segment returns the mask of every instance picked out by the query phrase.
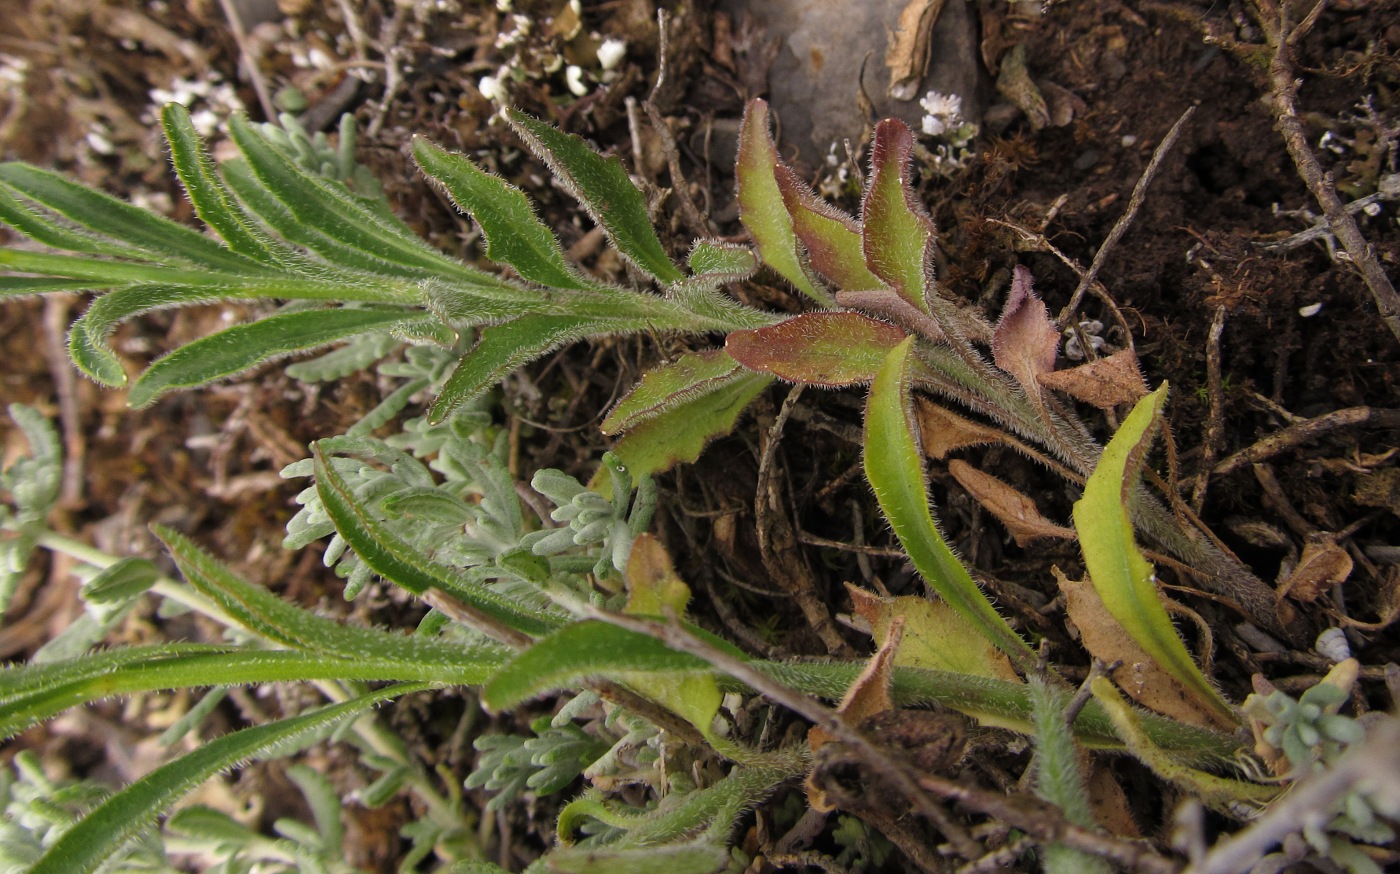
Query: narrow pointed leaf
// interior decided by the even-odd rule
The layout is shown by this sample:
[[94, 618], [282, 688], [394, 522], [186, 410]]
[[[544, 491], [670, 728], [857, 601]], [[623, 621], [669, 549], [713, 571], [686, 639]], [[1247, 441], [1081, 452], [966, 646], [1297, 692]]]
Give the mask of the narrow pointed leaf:
[[111, 698], [164, 690], [213, 686], [332, 680], [373, 682], [394, 681], [419, 681], [468, 685], [482, 682], [504, 662], [504, 654], [498, 650], [477, 649], [472, 663], [459, 656], [446, 660], [418, 660], [377, 656], [352, 657], [296, 651], [225, 648], [215, 651], [177, 653], [161, 652], [162, 647], [142, 647], [122, 664], [112, 664], [106, 653], [90, 653], [63, 662], [45, 663], [42, 667], [63, 668], [62, 673], [30, 678], [23, 676], [41, 666], [24, 665], [10, 670], [10, 687], [0, 698], [0, 738], [8, 738], [81, 705]]
[[249, 324], [236, 326], [190, 343], [155, 361], [132, 387], [128, 401], [134, 408], [147, 406], [168, 391], [201, 385], [240, 373], [274, 358], [323, 346], [374, 330], [421, 317], [421, 311], [405, 308], [335, 308], [299, 311], [275, 315]]
[[834, 299], [806, 270], [790, 216], [775, 176], [775, 170], [781, 163], [769, 129], [768, 107], [765, 101], [756, 98], [747, 106], [740, 132], [736, 171], [737, 196], [741, 221], [753, 237], [763, 261], [805, 294], [824, 306], [834, 306]]
[[106, 339], [118, 325], [143, 313], [159, 309], [215, 302], [223, 298], [219, 293], [208, 288], [180, 286], [168, 287], [136, 286], [113, 291], [96, 298], [81, 317], [72, 324], [68, 338], [69, 354], [79, 370], [99, 383], [108, 386], [121, 386], [127, 383], [127, 374], [118, 355], [107, 345]]
[[890, 351], [906, 338], [906, 332], [897, 326], [853, 312], [822, 312], [799, 315], [771, 327], [729, 333], [725, 350], [737, 361], [750, 369], [773, 374], [788, 381], [833, 387], [870, 382], [880, 369]]
[[729, 433], [745, 409], [772, 381], [773, 377], [767, 374], [750, 372], [742, 368], [727, 375], [697, 382], [678, 399], [639, 416], [613, 450], [634, 476], [664, 471], [676, 464], [694, 461], [711, 439]]
[[91, 874], [128, 842], [144, 826], [210, 777], [235, 767], [249, 759], [288, 754], [322, 736], [326, 730], [387, 700], [427, 688], [427, 684], [403, 684], [371, 693], [298, 716], [232, 733], [208, 742], [175, 761], [161, 767], [107, 799], [62, 836], [30, 870], [28, 874]]
[[64, 219], [54, 217], [21, 201], [19, 191], [0, 181], [0, 222], [39, 243], [57, 250], [139, 259], [143, 259], [149, 254], [136, 247], [115, 242], [78, 226]]
[[482, 704], [496, 712], [510, 709], [534, 697], [553, 691], [574, 687], [589, 679], [631, 673], [707, 672], [709, 664], [695, 656], [673, 650], [654, 638], [598, 620], [587, 620], [569, 625], [514, 657], [484, 685], [482, 692]]
[[496, 658], [496, 653], [420, 636], [355, 626], [321, 617], [284, 601], [265, 589], [241, 579], [190, 541], [167, 527], [156, 526], [153, 530], [170, 551], [182, 573], [192, 586], [216, 603], [249, 631], [267, 640], [290, 647], [352, 658], [370, 658], [382, 661], [454, 666], [457, 673], [472, 671], [483, 660]]
[[464, 156], [447, 152], [419, 136], [413, 140], [413, 154], [422, 170], [434, 181], [443, 186], [455, 203], [477, 221], [486, 240], [486, 254], [492, 261], [510, 265], [524, 278], [549, 287], [585, 290], [592, 288], [565, 259], [558, 241], [550, 230], [538, 219], [524, 193], [501, 179], [482, 170]]
[[177, 175], [183, 184], [197, 215], [224, 240], [231, 250], [263, 263], [281, 264], [288, 253], [285, 247], [273, 242], [256, 224], [225, 186], [195, 129], [187, 109], [177, 102], [164, 105], [161, 114], [162, 126], [171, 151], [171, 160]]
[[614, 435], [631, 429], [687, 401], [702, 395], [742, 374], [744, 369], [722, 349], [685, 354], [675, 361], [649, 370], [629, 393], [621, 399], [602, 423], [601, 430], [605, 435]]
[[549, 167], [597, 224], [603, 227], [614, 246], [634, 265], [663, 283], [673, 283], [685, 277], [668, 257], [652, 226], [645, 198], [630, 180], [620, 161], [615, 157], [604, 157], [593, 150], [578, 136], [565, 133], [545, 123], [517, 111], [508, 111], [507, 119], [526, 143]]
[[156, 261], [194, 265], [219, 270], [242, 271], [257, 270], [259, 265], [198, 232], [148, 211], [68, 180], [56, 174], [20, 163], [0, 164], [0, 179], [18, 192], [71, 221], [92, 231], [147, 253]]
[[336, 529], [365, 564], [377, 574], [419, 596], [434, 588], [442, 590], [517, 631], [533, 636], [545, 634], [557, 627], [558, 619], [549, 613], [530, 607], [467, 578], [461, 571], [428, 558], [381, 522], [359, 501], [341, 475], [328, 462], [319, 442], [314, 449], [316, 489]]
[[859, 224], [850, 216], [821, 198], [793, 171], [785, 165], [777, 167], [776, 178], [786, 207], [792, 218], [794, 231], [804, 248], [811, 267], [829, 280], [840, 290], [870, 290], [884, 287], [882, 280], [867, 268]]
[[85, 291], [92, 288], [92, 281], [51, 277], [39, 277], [0, 275], [0, 296], [17, 296], [68, 291]]
[[863, 247], [867, 266], [911, 305], [925, 313], [929, 312], [928, 298], [932, 295], [932, 261], [935, 243], [933, 223], [913, 193], [909, 158], [913, 145], [913, 137], [907, 125], [895, 119], [886, 119], [877, 125], [872, 151], [872, 173], [862, 207]]
[[478, 344], [460, 361], [431, 407], [428, 417], [431, 422], [441, 422], [459, 406], [479, 396], [520, 367], [569, 342], [591, 334], [609, 333], [620, 327], [620, 323], [610, 324], [607, 320], [560, 315], [526, 315], [508, 322], [485, 329]]
[[1105, 607], [1143, 649], [1211, 711], [1231, 725], [1238, 721], [1230, 705], [1200, 672], [1167, 613], [1156, 584], [1155, 571], [1136, 546], [1128, 506], [1136, 492], [1143, 465], [1167, 395], [1166, 383], [1138, 402], [1109, 443], [1086, 484], [1083, 497], [1073, 506], [1073, 518], [1090, 578]]
[[427, 245], [403, 223], [367, 206], [338, 183], [309, 175], [276, 148], [245, 118], [235, 115], [230, 121], [230, 132], [253, 173], [272, 194], [298, 219], [348, 247], [407, 268], [425, 270], [450, 277], [456, 275], [471, 279], [481, 274], [442, 255]]
[[1037, 662], [1036, 654], [1000, 616], [940, 534], [931, 511], [922, 462], [910, 413], [909, 373], [914, 341], [911, 335], [890, 352], [871, 386], [865, 421], [865, 471], [880, 506], [917, 570], [942, 598], [1008, 656], [1021, 671], [1029, 671]]

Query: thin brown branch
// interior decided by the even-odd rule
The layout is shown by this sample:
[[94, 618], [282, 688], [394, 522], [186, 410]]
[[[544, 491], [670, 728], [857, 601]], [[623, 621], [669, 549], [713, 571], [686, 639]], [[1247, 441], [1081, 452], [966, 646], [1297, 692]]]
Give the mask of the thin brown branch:
[[1385, 323], [1395, 337], [1400, 341], [1400, 297], [1353, 217], [1339, 197], [1330, 174], [1324, 169], [1311, 148], [1300, 115], [1298, 96], [1300, 81], [1296, 75], [1293, 60], [1293, 47], [1315, 21], [1326, 1], [1320, 0], [1298, 27], [1290, 28], [1287, 18], [1288, 4], [1256, 3], [1261, 24], [1274, 54], [1268, 72], [1276, 125], [1301, 178], [1323, 210], [1330, 231], [1342, 245], [1349, 259], [1361, 275]]
[[1203, 442], [1201, 466], [1195, 480], [1191, 501], [1191, 510], [1198, 515], [1202, 511], [1211, 473], [1220, 442], [1223, 437], [1223, 381], [1221, 359], [1221, 340], [1225, 324], [1226, 311], [1224, 306], [1217, 306], [1208, 335], [1206, 353], [1207, 387], [1209, 407], [1206, 430]]
[[1196, 107], [1189, 107], [1183, 113], [1154, 151], [1148, 165], [1134, 187], [1127, 208], [1097, 251], [1093, 260], [1074, 291], [1068, 304], [1062, 309], [1056, 322], [1057, 328], [1063, 330], [1080, 306], [1084, 297], [1113, 250], [1132, 224], [1145, 200], [1148, 188], [1179, 137], [1187, 122], [1194, 113]]
[[982, 856], [982, 848], [963, 828], [950, 820], [944, 810], [919, 787], [906, 763], [898, 761], [869, 740], [839, 714], [816, 699], [773, 680], [750, 665], [691, 634], [675, 622], [667, 623], [598, 610], [594, 614], [597, 618], [626, 629], [655, 638], [675, 650], [693, 655], [703, 660], [720, 672], [740, 681], [772, 700], [814, 723], [849, 748], [876, 776], [903, 794], [915, 813], [925, 818], [937, 828], [961, 856], [970, 859]]
[[1400, 410], [1361, 406], [1341, 409], [1288, 426], [1227, 457], [1215, 466], [1212, 472], [1217, 476], [1228, 474], [1247, 466], [1265, 460], [1304, 443], [1317, 439], [1332, 431], [1359, 425], [1393, 428], [1400, 427]]

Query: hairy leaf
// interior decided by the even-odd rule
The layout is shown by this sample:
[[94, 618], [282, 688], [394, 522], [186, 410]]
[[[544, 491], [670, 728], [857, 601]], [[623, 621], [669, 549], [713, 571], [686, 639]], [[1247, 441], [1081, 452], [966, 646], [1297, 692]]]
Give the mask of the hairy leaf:
[[558, 625], [557, 617], [519, 602], [467, 577], [461, 571], [433, 560], [405, 541], [375, 517], [354, 494], [349, 485], [327, 460], [321, 441], [314, 446], [316, 490], [337, 531], [367, 566], [388, 580], [420, 596], [433, 588], [442, 590], [497, 621], [531, 637], [547, 633]]
[[1042, 391], [1038, 377], [1053, 370], [1060, 335], [1049, 316], [1045, 304], [1034, 294], [1032, 277], [1028, 268], [1018, 264], [1014, 270], [1009, 297], [994, 332], [992, 344], [993, 360], [998, 367], [1012, 375], [1031, 398], [1038, 398]]
[[685, 402], [745, 374], [743, 368], [723, 350], [707, 350], [702, 352], [685, 353], [676, 361], [650, 369], [632, 390], [620, 400], [602, 423], [602, 433], [612, 435], [629, 430]]
[[908, 373], [915, 339], [911, 335], [889, 353], [872, 385], [866, 411], [864, 469], [882, 510], [917, 570], [936, 592], [1024, 671], [1032, 669], [1038, 659], [1034, 652], [999, 615], [940, 534], [930, 508], [921, 455], [917, 447], [909, 409]]
[[884, 282], [867, 267], [859, 225], [854, 219], [818, 196], [796, 173], [784, 164], [776, 168], [775, 176], [785, 205], [791, 217], [794, 231], [806, 251], [810, 265], [842, 290], [871, 290], [885, 287]]
[[1147, 653], [1187, 688], [1203, 706], [1230, 725], [1238, 722], [1230, 705], [1202, 674], [1173, 626], [1156, 586], [1154, 569], [1137, 548], [1127, 506], [1135, 493], [1148, 449], [1166, 398], [1166, 383], [1137, 404], [1105, 449], [1086, 485], [1083, 497], [1074, 504], [1073, 517], [1089, 576], [1106, 609]]
[[694, 461], [712, 438], [731, 432], [741, 414], [772, 380], [770, 375], [739, 370], [728, 375], [694, 384], [694, 391], [637, 421], [612, 450], [634, 476], [662, 472], [678, 463]]
[[906, 301], [920, 311], [929, 312], [929, 299], [934, 293], [932, 286], [932, 268], [935, 240], [933, 223], [914, 195], [909, 177], [913, 137], [907, 125], [897, 119], [886, 119], [877, 124], [872, 150], [872, 173], [862, 206], [863, 246], [866, 263], [870, 270], [892, 287]]
[[874, 378], [889, 352], [908, 335], [902, 328], [853, 312], [805, 313], [770, 327], [731, 332], [726, 341], [726, 350], [732, 358], [750, 369], [770, 373], [789, 381], [835, 387], [868, 382]]
[[425, 684], [403, 684], [374, 692], [298, 716], [232, 733], [208, 742], [175, 761], [161, 767], [107, 799], [62, 836], [30, 870], [29, 874], [90, 874], [154, 818], [206, 780], [249, 759], [285, 755], [313, 741], [341, 721], [394, 698], [429, 687]]
[[185, 345], [153, 362], [132, 387], [128, 402], [135, 407], [146, 407], [168, 391], [201, 385], [237, 374], [272, 359], [293, 353], [313, 349], [422, 316], [421, 311], [407, 308], [335, 308], [297, 311], [275, 315], [246, 325], [238, 325]]
[[466, 157], [448, 152], [420, 137], [414, 137], [413, 154], [419, 165], [432, 180], [443, 186], [454, 201], [477, 221], [486, 240], [486, 255], [493, 261], [510, 265], [524, 278], [549, 287], [585, 290], [593, 287], [565, 260], [557, 238], [537, 217], [523, 193], [503, 180], [482, 170]]
[[765, 101], [755, 99], [748, 104], [741, 126], [736, 171], [736, 185], [741, 221], [753, 237], [763, 261], [805, 294], [820, 304], [830, 307], [834, 305], [833, 297], [806, 271], [792, 221], [774, 172], [781, 163], [769, 130], [768, 108]]
[[684, 275], [668, 257], [653, 228], [644, 196], [631, 182], [617, 157], [604, 157], [586, 145], [580, 137], [567, 133], [512, 109], [506, 117], [527, 145], [542, 159], [599, 226], [603, 227], [615, 247], [635, 266], [664, 283], [671, 283], [683, 279]]

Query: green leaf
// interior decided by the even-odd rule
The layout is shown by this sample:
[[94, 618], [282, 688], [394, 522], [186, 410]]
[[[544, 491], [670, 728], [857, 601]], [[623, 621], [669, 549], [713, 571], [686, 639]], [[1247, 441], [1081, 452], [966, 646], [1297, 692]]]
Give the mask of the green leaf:
[[340, 183], [314, 176], [300, 169], [244, 117], [235, 116], [229, 120], [232, 138], [245, 157], [254, 175], [297, 219], [353, 250], [370, 254], [400, 267], [448, 277], [460, 277], [468, 281], [480, 281], [485, 275], [444, 256], [425, 244], [408, 226], [377, 209], [370, 208]]
[[1073, 505], [1073, 518], [1090, 579], [1109, 613], [1153, 659], [1191, 692], [1197, 701], [1231, 726], [1239, 721], [1229, 704], [1199, 670], [1168, 615], [1156, 585], [1154, 569], [1137, 548], [1127, 506], [1135, 492], [1167, 394], [1166, 383], [1138, 402], [1112, 438], [1085, 486], [1083, 497]]
[[182, 573], [194, 588], [214, 602], [247, 630], [264, 639], [284, 646], [347, 657], [449, 666], [458, 674], [479, 670], [483, 663], [493, 663], [500, 655], [495, 649], [471, 648], [425, 636], [358, 627], [322, 617], [282, 600], [265, 589], [241, 579], [190, 541], [172, 530], [161, 526], [152, 529], [170, 551]]
[[635, 414], [626, 434], [612, 449], [634, 477], [660, 472], [680, 463], [695, 461], [711, 439], [730, 432], [745, 409], [772, 381], [772, 376], [740, 369], [727, 375], [700, 380], [684, 391], [681, 397]]
[[478, 343], [459, 363], [447, 380], [428, 413], [430, 423], [438, 423], [444, 420], [457, 408], [479, 396], [520, 367], [567, 343], [592, 333], [609, 333], [621, 325], [616, 319], [614, 325], [600, 319], [561, 315], [526, 315], [508, 322], [485, 329]]
[[790, 216], [775, 176], [775, 170], [781, 163], [770, 133], [767, 102], [755, 98], [746, 109], [740, 131], [736, 171], [736, 183], [741, 222], [753, 237], [763, 261], [805, 294], [823, 306], [834, 306], [834, 299], [806, 270]]
[[503, 661], [501, 652], [478, 650], [478, 661], [466, 664], [459, 655], [448, 661], [415, 661], [409, 658], [372, 655], [352, 657], [282, 650], [207, 647], [197, 651], [171, 651], [171, 647], [144, 647], [110, 653], [92, 652], [61, 661], [10, 668], [4, 674], [5, 688], [0, 697], [0, 737], [7, 738], [75, 707], [106, 698], [162, 690], [211, 686], [330, 680], [361, 681], [418, 681], [467, 685], [481, 683]]
[[142, 827], [210, 777], [250, 759], [286, 755], [320, 737], [328, 729], [387, 700], [426, 688], [427, 684], [404, 684], [364, 695], [339, 704], [330, 705], [302, 715], [243, 730], [209, 741], [183, 757], [159, 768], [107, 799], [59, 838], [28, 874], [89, 874], [127, 843]]
[[601, 430], [605, 435], [612, 435], [629, 430], [681, 404], [743, 375], [743, 368], [724, 350], [717, 349], [682, 354], [676, 361], [651, 369], [631, 391], [620, 400], [602, 423]]
[[150, 560], [134, 557], [128, 557], [117, 561], [83, 584], [81, 590], [82, 599], [93, 604], [106, 604], [119, 603], [138, 596], [150, 589], [160, 577], [159, 569]]
[[503, 180], [480, 169], [464, 156], [447, 152], [419, 136], [413, 139], [413, 154], [419, 165], [428, 177], [443, 186], [454, 202], [478, 222], [486, 239], [486, 254], [492, 261], [510, 265], [524, 278], [549, 287], [587, 290], [593, 287], [566, 262], [561, 247], [551, 231], [536, 217], [527, 198], [521, 191]]
[[81, 317], [72, 324], [68, 338], [69, 354], [79, 370], [102, 385], [115, 387], [125, 385], [128, 378], [121, 360], [105, 341], [118, 325], [147, 311], [214, 302], [222, 299], [221, 292], [202, 287], [175, 286], [171, 287], [135, 286], [112, 291], [96, 298]]
[[146, 407], [168, 391], [201, 385], [237, 374], [277, 357], [313, 349], [422, 316], [422, 311], [409, 308], [334, 308], [296, 311], [274, 315], [246, 325], [238, 325], [185, 345], [153, 362], [132, 387], [128, 401], [134, 408]]
[[635, 266], [663, 283], [674, 283], [685, 276], [668, 257], [652, 226], [645, 197], [632, 183], [617, 157], [605, 158], [593, 150], [578, 136], [566, 133], [513, 109], [506, 113], [507, 119], [530, 148], [545, 162], [556, 177], [579, 202], [594, 221], [603, 228], [615, 247]]
[[608, 847], [562, 848], [550, 852], [545, 858], [548, 870], [569, 874], [650, 874], [661, 871], [671, 874], [711, 874], [724, 870], [731, 857], [722, 839], [710, 839], [673, 845], [653, 846], [625, 849], [613, 849]]
[[673, 650], [658, 640], [599, 620], [586, 620], [568, 625], [512, 658], [482, 687], [482, 703], [495, 713], [508, 710], [545, 693], [574, 687], [589, 679], [605, 677], [615, 679], [623, 675], [686, 672], [709, 672], [710, 666], [698, 657]]
[[910, 416], [909, 371], [915, 339], [911, 335], [890, 352], [871, 386], [865, 420], [865, 472], [882, 510], [917, 570], [940, 596], [1008, 656], [1021, 672], [1029, 672], [1037, 663], [1037, 655], [1001, 617], [940, 534], [931, 511], [922, 460]]
[[439, 563], [424, 555], [382, 523], [357, 499], [343, 477], [329, 464], [321, 441], [314, 446], [316, 489], [325, 509], [341, 536], [372, 571], [420, 596], [432, 588], [440, 589], [515, 630], [534, 637], [545, 634], [557, 627], [558, 617], [528, 606], [472, 580], [455, 568]]
[[885, 287], [883, 281], [867, 268], [859, 224], [848, 215], [819, 197], [794, 171], [784, 165], [777, 168], [776, 179], [786, 207], [792, 219], [794, 231], [806, 251], [810, 265], [842, 290], [873, 290]]
[[143, 209], [70, 181], [56, 174], [23, 163], [0, 163], [0, 179], [19, 193], [83, 227], [141, 251], [157, 263], [179, 263], [222, 271], [257, 272], [263, 268], [257, 262], [229, 250], [216, 241], [196, 231]]
[[896, 119], [887, 119], [877, 124], [872, 150], [872, 174], [862, 206], [863, 242], [866, 263], [870, 270], [892, 287], [901, 297], [920, 311], [929, 312], [928, 298], [934, 293], [932, 286], [932, 267], [935, 242], [933, 222], [914, 195], [909, 178], [913, 137], [906, 124]]
[[770, 373], [789, 381], [833, 387], [870, 382], [879, 370], [889, 352], [908, 336], [902, 328], [853, 312], [821, 312], [800, 315], [770, 327], [731, 332], [726, 341], [726, 350], [736, 361], [750, 369]]
[[55, 249], [118, 257], [143, 259], [147, 254], [135, 247], [110, 241], [60, 218], [54, 218], [43, 211], [21, 202], [18, 190], [0, 181], [0, 222], [37, 242]]
[[262, 231], [233, 196], [215, 170], [213, 162], [198, 135], [184, 106], [174, 102], [164, 105], [161, 114], [162, 126], [171, 151], [171, 160], [177, 175], [183, 184], [197, 215], [224, 240], [231, 250], [263, 263], [282, 264], [293, 254], [288, 248], [275, 242]]

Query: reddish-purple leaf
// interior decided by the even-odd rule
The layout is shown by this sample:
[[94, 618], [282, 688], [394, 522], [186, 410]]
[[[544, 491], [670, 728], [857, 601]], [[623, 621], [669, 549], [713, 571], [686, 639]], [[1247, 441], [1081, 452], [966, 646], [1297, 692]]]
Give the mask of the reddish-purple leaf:
[[1012, 375], [1029, 395], [1037, 398], [1041, 391], [1039, 375], [1053, 370], [1060, 335], [1049, 316], [1046, 306], [1033, 292], [1033, 279], [1028, 268], [1018, 265], [1014, 270], [1010, 293], [1005, 307], [993, 334], [992, 351], [995, 365]]
[[775, 171], [776, 182], [787, 210], [791, 217], [793, 230], [805, 249], [810, 266], [831, 281], [841, 290], [867, 290], [881, 288], [884, 284], [867, 268], [858, 223], [848, 215], [819, 197], [791, 168], [781, 164]]
[[864, 257], [868, 268], [913, 306], [924, 312], [929, 312], [928, 298], [933, 294], [932, 263], [934, 247], [934, 225], [927, 212], [915, 196], [909, 181], [913, 137], [907, 125], [897, 119], [887, 119], [877, 124], [872, 150], [872, 171], [862, 208]]
[[822, 312], [803, 314], [770, 327], [731, 332], [726, 342], [726, 349], [732, 358], [751, 370], [770, 373], [788, 381], [832, 387], [872, 381], [889, 352], [908, 335], [898, 327], [854, 312]]
[[802, 263], [793, 224], [775, 179], [775, 172], [787, 169], [780, 160], [769, 131], [768, 108], [764, 101], [755, 98], [746, 109], [740, 132], [736, 169], [737, 192], [741, 221], [751, 234], [764, 262], [814, 300], [828, 307], [832, 303], [829, 293], [809, 276]]

